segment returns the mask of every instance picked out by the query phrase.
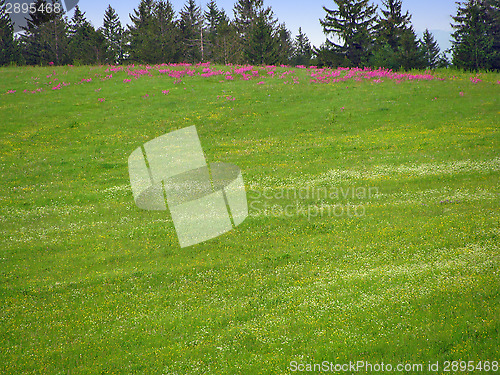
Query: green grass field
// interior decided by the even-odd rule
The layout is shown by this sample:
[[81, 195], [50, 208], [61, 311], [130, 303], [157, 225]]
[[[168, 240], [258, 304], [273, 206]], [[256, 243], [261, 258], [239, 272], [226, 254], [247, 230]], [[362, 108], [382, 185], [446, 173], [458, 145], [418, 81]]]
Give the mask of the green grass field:
[[[432, 80], [419, 71], [401, 77], [383, 73], [367, 76], [355, 71], [262, 67], [238, 74], [235, 67], [211, 67], [230, 72], [232, 79], [223, 74], [200, 75], [206, 67], [133, 67], [110, 71], [108, 67], [28, 67], [0, 68], [0, 374], [280, 374], [307, 373], [290, 364], [369, 362], [373, 364], [422, 364], [426, 374], [428, 363], [440, 362], [439, 374], [476, 372], [445, 371], [444, 361], [500, 361], [500, 74], [484, 73], [478, 76], [454, 71], [437, 71]], [[195, 124], [208, 162], [229, 162], [242, 168], [251, 215], [233, 231], [192, 247], [180, 248], [170, 213], [138, 210], [130, 189], [127, 160], [132, 151], [154, 137]], [[188, 72], [182, 78], [167, 69]]]

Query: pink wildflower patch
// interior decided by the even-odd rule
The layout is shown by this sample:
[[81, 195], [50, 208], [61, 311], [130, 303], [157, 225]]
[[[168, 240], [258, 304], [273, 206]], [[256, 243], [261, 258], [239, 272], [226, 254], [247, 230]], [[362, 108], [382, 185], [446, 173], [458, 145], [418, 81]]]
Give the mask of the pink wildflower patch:
[[168, 95], [169, 94], [169, 90], [164, 90], [161, 92], [165, 95]]
[[8, 90], [6, 94], [11, 94], [16, 93], [16, 90], [9, 90], [9, 92]]
[[98, 102], [103, 103], [101, 102], [105, 102], [105, 98], [98, 98]]
[[124, 83], [128, 83], [132, 81], [131, 79], [124, 79], [123, 81]]

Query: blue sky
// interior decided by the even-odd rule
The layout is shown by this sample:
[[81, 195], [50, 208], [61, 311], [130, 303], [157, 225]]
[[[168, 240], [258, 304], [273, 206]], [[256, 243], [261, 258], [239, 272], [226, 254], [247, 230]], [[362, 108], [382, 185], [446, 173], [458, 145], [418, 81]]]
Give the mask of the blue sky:
[[[318, 46], [326, 40], [318, 20], [325, 17], [325, 13], [322, 7], [335, 8], [334, 0], [311, 0], [307, 1], [289, 0], [264, 0], [264, 6], [271, 6], [280, 23], [284, 21], [295, 37], [300, 26], [314, 45]], [[456, 7], [455, 0], [403, 0], [403, 9], [409, 11], [412, 15], [412, 21], [416, 31], [422, 33], [427, 27], [434, 34], [440, 45], [442, 50], [449, 48], [451, 14], [456, 14]], [[137, 7], [139, 0], [80, 0], [79, 5], [82, 11], [86, 12], [87, 17], [95, 27], [101, 27], [104, 12], [109, 3], [116, 10], [119, 15], [123, 25], [130, 24], [129, 14]], [[236, 0], [217, 0], [219, 8], [223, 8], [229, 16], [233, 18], [233, 6]], [[185, 0], [171, 0], [176, 12], [180, 11], [185, 4]], [[197, 0], [197, 3], [205, 9], [206, 0]], [[371, 0], [375, 4], [381, 6], [381, 0]]]

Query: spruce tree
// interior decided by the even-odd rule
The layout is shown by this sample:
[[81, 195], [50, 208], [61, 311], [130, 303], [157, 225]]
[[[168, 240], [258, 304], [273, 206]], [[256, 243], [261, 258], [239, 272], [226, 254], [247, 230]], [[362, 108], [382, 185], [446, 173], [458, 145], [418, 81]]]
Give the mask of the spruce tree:
[[376, 32], [377, 42], [380, 44], [386, 43], [391, 47], [393, 51], [397, 51], [401, 44], [402, 35], [411, 27], [411, 16], [407, 10], [403, 15], [402, 8], [402, 0], [383, 0], [382, 3], [385, 9], [381, 9], [382, 15], [375, 28]]
[[102, 34], [98, 33], [86, 18], [85, 13], [81, 11], [77, 4], [73, 16], [70, 21], [68, 29], [69, 33], [69, 41], [70, 53], [73, 61], [77, 63], [90, 65], [99, 63], [105, 61], [105, 52], [106, 48], [104, 44], [104, 38]]
[[248, 42], [245, 51], [245, 61], [252, 64], [265, 65], [273, 65], [279, 63], [279, 45], [274, 32], [274, 21], [269, 13], [262, 10], [257, 14], [253, 24], [250, 27], [248, 31]]
[[46, 12], [47, 6], [46, 0], [37, 0], [35, 3], [36, 11], [30, 14], [27, 20], [27, 26], [23, 27], [24, 33], [21, 39], [23, 57], [27, 64], [33, 65], [46, 64], [51, 62], [57, 65], [62, 64], [67, 64], [71, 62], [68, 39], [68, 25], [66, 20], [63, 16], [63, 9], [59, 12], [54, 11]]
[[369, 4], [369, 0], [333, 0], [338, 8], [333, 10], [323, 7], [326, 13], [326, 18], [319, 21], [326, 35], [332, 34], [341, 41], [341, 44], [337, 44], [328, 39], [326, 45], [332, 48], [335, 53], [344, 57], [348, 65], [354, 66], [365, 65], [368, 61], [373, 43], [373, 33], [374, 23], [376, 19], [376, 6]]
[[106, 62], [113, 64], [117, 64], [122, 62], [124, 56], [123, 49], [123, 43], [124, 31], [117, 13], [109, 4], [104, 14], [103, 25], [100, 31], [105, 39], [106, 47]]
[[203, 19], [201, 9], [196, 5], [195, 0], [187, 0], [183, 8], [180, 13], [180, 19], [179, 23], [180, 29], [180, 35], [182, 46], [182, 57], [185, 62], [194, 63], [204, 60], [204, 54], [203, 25]]
[[180, 37], [175, 18], [175, 12], [170, 1], [159, 0], [155, 5], [153, 13], [153, 20], [152, 35], [151, 33], [153, 51], [152, 52], [152, 61], [156, 63], [172, 63], [177, 62], [179, 58], [180, 48], [178, 41]]
[[411, 16], [408, 11], [403, 12], [402, 7], [402, 0], [382, 0], [382, 16], [375, 27], [376, 43], [374, 54], [372, 61], [372, 65], [377, 66], [382, 66], [386, 68], [397, 69], [402, 68], [406, 70], [414, 68], [420, 68], [425, 66], [424, 54], [411, 23]]
[[152, 62], [152, 58], [151, 54], [153, 50], [152, 48], [150, 35], [152, 34], [153, 12], [154, 4], [154, 0], [141, 0], [136, 10], [135, 8], [133, 14], [129, 15], [133, 25], [128, 25], [128, 31], [126, 34], [126, 49], [129, 60], [134, 61], [147, 63]]
[[500, 70], [500, 0], [486, 0], [486, 17], [488, 25], [488, 32], [492, 40], [492, 54], [490, 58], [490, 64], [492, 69], [496, 70]]
[[307, 36], [303, 33], [301, 28], [299, 26], [298, 34], [294, 41], [294, 46], [293, 65], [300, 65], [309, 66], [312, 55], [312, 48], [309, 40]]
[[396, 53], [396, 60], [400, 68], [407, 71], [413, 69], [421, 69], [425, 67], [425, 58], [424, 53], [416, 34], [412, 27], [410, 27], [401, 34], [400, 45]]
[[284, 23], [278, 25], [275, 35], [277, 46], [278, 64], [282, 65], [286, 65], [290, 64], [292, 58], [294, 53], [294, 46], [290, 31], [286, 27]]
[[216, 35], [218, 27], [224, 18], [226, 13], [219, 9], [215, 0], [211, 0], [207, 5], [207, 9], [204, 13], [204, 17], [207, 27], [207, 32], [211, 35]]
[[211, 48], [212, 53], [211, 56], [214, 62], [225, 64], [231, 63], [241, 63], [244, 61], [242, 58], [240, 41], [236, 27], [228, 18], [224, 12], [223, 16], [217, 30], [217, 36]]
[[494, 45], [494, 40], [492, 24], [489, 19], [491, 14], [489, 5], [486, 1], [480, 0], [467, 0], [466, 2], [458, 3], [457, 15], [452, 17], [455, 23], [451, 25], [455, 30], [452, 35], [453, 39], [453, 63], [456, 67], [467, 70], [474, 71], [481, 69], [492, 69], [496, 55]]
[[257, 16], [263, 7], [263, 0], [238, 0], [235, 4], [233, 9], [234, 13], [234, 23], [239, 34], [242, 39], [246, 42], [249, 31], [252, 25], [255, 23]]
[[206, 37], [205, 39], [206, 43], [205, 58], [208, 60], [213, 60], [214, 58], [215, 46], [217, 43], [219, 27], [223, 21], [226, 16], [223, 10], [219, 10], [215, 0], [211, 0], [207, 5], [207, 9], [204, 13], [204, 18], [206, 25]]
[[421, 43], [426, 65], [426, 67], [433, 69], [437, 67], [439, 62], [440, 54], [440, 49], [438, 44], [435, 40], [432, 34], [426, 29], [423, 35], [422, 43]]
[[18, 47], [17, 42], [14, 37], [14, 29], [11, 20], [10, 16], [6, 13], [5, 4], [5, 0], [0, 0], [0, 66], [8, 64], [12, 62], [17, 62], [19, 59], [19, 51]]

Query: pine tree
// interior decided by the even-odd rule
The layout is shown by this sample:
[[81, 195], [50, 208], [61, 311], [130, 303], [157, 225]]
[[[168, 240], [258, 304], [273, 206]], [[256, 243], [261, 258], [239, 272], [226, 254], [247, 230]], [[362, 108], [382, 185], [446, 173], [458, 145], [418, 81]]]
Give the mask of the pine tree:
[[175, 13], [172, 5], [170, 1], [159, 0], [155, 5], [153, 13], [153, 23], [152, 32], [150, 35], [153, 47], [152, 56], [152, 61], [156, 63], [173, 63], [178, 61], [180, 52], [180, 48], [177, 43], [180, 37], [175, 18]]
[[207, 32], [211, 35], [216, 35], [218, 27], [224, 18], [226, 13], [219, 9], [215, 0], [211, 0], [207, 5], [207, 9], [204, 13], [204, 18], [207, 25]]
[[106, 62], [113, 64], [117, 64], [121, 63], [124, 57], [123, 44], [124, 31], [117, 13], [109, 4], [104, 14], [103, 25], [99, 30], [102, 34], [105, 40], [106, 46]]
[[203, 20], [201, 9], [196, 5], [195, 0], [187, 0], [187, 1], [180, 13], [180, 19], [179, 23], [180, 27], [180, 35], [182, 43], [182, 56], [184, 61], [194, 63], [204, 60]]
[[278, 63], [279, 59], [279, 45], [274, 34], [274, 24], [276, 21], [272, 19], [272, 14], [263, 10], [257, 14], [254, 22], [248, 31], [248, 42], [245, 51], [245, 59], [247, 63], [262, 65], [273, 65]]
[[16, 41], [14, 37], [14, 29], [11, 20], [10, 16], [6, 13], [5, 4], [5, 0], [0, 0], [0, 66], [19, 61], [19, 49]]
[[294, 41], [294, 48], [293, 65], [300, 65], [309, 66], [312, 55], [312, 48], [309, 40], [307, 36], [303, 33], [301, 28], [299, 27], [298, 34]]
[[215, 53], [214, 47], [217, 43], [219, 27], [224, 20], [226, 16], [223, 10], [219, 10], [215, 0], [211, 0], [207, 5], [207, 9], [204, 13], [204, 18], [206, 25], [206, 36], [205, 40], [206, 42], [205, 59], [213, 61]]
[[81, 11], [78, 5], [75, 8], [74, 14], [69, 23], [69, 44], [71, 56], [74, 62], [82, 64], [94, 64], [99, 63], [105, 60], [105, 52], [106, 48], [104, 44], [104, 38], [102, 34], [98, 33], [86, 18], [85, 13]]
[[376, 18], [376, 6], [369, 5], [368, 0], [334, 0], [338, 9], [330, 10], [324, 6], [323, 8], [327, 14], [324, 20], [320, 20], [323, 30], [326, 35], [332, 34], [341, 41], [341, 44], [337, 44], [327, 39], [326, 47], [331, 47], [335, 53], [345, 57], [348, 65], [357, 66], [367, 64], [373, 43], [373, 32], [374, 22]]
[[277, 63], [281, 65], [289, 65], [294, 54], [294, 46], [290, 31], [285, 27], [287, 26], [283, 23], [279, 24], [275, 34], [277, 45]]
[[376, 43], [375, 50], [371, 63], [375, 66], [381, 66], [392, 69], [398, 69], [402, 68], [406, 70], [414, 68], [420, 68], [425, 66], [423, 48], [421, 48], [415, 32], [411, 23], [411, 16], [408, 11], [402, 12], [402, 0], [383, 0], [381, 4], [385, 7], [381, 10], [382, 16], [375, 27]]
[[33, 65], [44, 64], [51, 62], [58, 64], [66, 64], [71, 62], [67, 32], [68, 30], [68, 25], [66, 20], [63, 16], [63, 9], [59, 12], [54, 11], [46, 12], [47, 6], [46, 0], [37, 0], [35, 3], [36, 11], [30, 14], [27, 20], [27, 26], [23, 28], [24, 34], [21, 39], [23, 57], [27, 64]]
[[438, 44], [435, 40], [432, 34], [426, 29], [423, 35], [422, 44], [421, 42], [423, 52], [426, 64], [426, 67], [433, 69], [437, 67], [439, 62], [440, 54], [440, 49]]
[[412, 26], [402, 32], [400, 41], [400, 45], [395, 55], [398, 66], [404, 70], [421, 69], [425, 67], [425, 58], [423, 50], [420, 45], [419, 41], [415, 32]]
[[238, 32], [240, 36], [244, 42], [246, 41], [251, 27], [255, 22], [258, 14], [262, 11], [263, 5], [263, 0], [238, 0], [235, 4], [233, 9], [234, 13], [234, 23]]
[[486, 10], [486, 17], [488, 25], [488, 32], [492, 39], [492, 48], [493, 50], [490, 59], [491, 68], [495, 70], [500, 70], [500, 0], [485, 0]]
[[492, 69], [496, 55], [494, 45], [494, 40], [492, 24], [488, 18], [491, 14], [489, 4], [482, 0], [469, 0], [463, 3], [458, 3], [457, 15], [452, 17], [455, 22], [452, 26], [455, 30], [452, 35], [453, 39], [453, 63], [456, 67], [472, 71], [476, 71], [480, 69]]
[[225, 64], [231, 63], [239, 63], [243, 62], [240, 46], [240, 41], [236, 27], [224, 13], [224, 15], [217, 29], [217, 37], [211, 48], [212, 54], [211, 56], [214, 62]]
[[134, 61], [147, 63], [152, 62], [152, 58], [151, 54], [153, 50], [151, 44], [150, 36], [152, 31], [154, 0], [141, 0], [137, 9], [134, 9], [134, 13], [129, 15], [133, 25], [128, 25], [128, 31], [126, 34], [125, 48], [127, 52], [129, 60]]
[[376, 32], [377, 42], [380, 44], [386, 43], [391, 47], [393, 51], [397, 51], [401, 44], [402, 35], [411, 27], [411, 16], [407, 10], [404, 15], [402, 11], [402, 0], [383, 0], [382, 3], [385, 8], [381, 10], [383, 18], [380, 18], [376, 27]]

